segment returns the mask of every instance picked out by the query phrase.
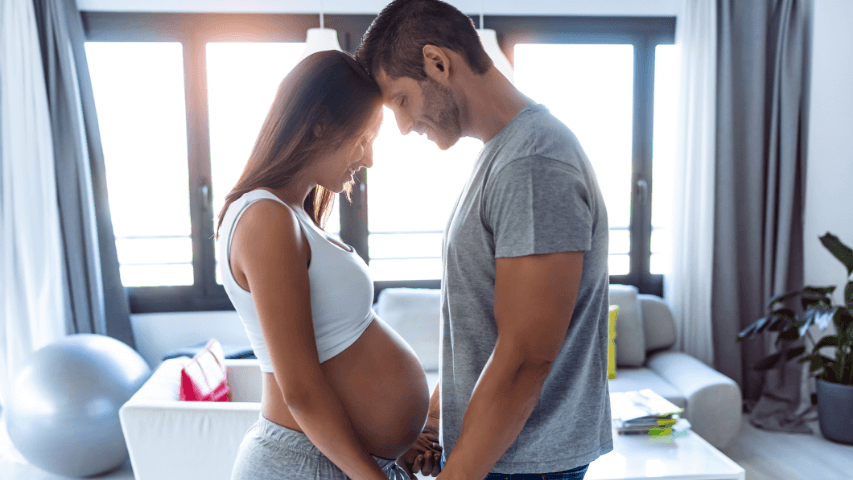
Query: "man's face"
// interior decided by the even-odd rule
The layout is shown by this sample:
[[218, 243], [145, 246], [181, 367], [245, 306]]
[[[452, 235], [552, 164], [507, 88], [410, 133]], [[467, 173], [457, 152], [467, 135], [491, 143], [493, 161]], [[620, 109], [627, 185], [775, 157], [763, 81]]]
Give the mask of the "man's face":
[[385, 105], [393, 111], [400, 131], [404, 136], [413, 130], [421, 135], [426, 134], [428, 139], [434, 142], [440, 149], [445, 150], [454, 145], [462, 136], [459, 107], [451, 91], [428, 76], [424, 81], [419, 82], [411, 78], [390, 78], [381, 68], [375, 77], [382, 92]]

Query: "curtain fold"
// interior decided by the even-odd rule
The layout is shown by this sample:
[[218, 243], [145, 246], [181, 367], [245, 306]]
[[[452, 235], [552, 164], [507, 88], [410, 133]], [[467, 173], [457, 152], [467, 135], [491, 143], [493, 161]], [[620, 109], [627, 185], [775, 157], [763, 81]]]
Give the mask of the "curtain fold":
[[673, 203], [672, 267], [664, 279], [665, 297], [672, 310], [677, 326], [677, 336], [674, 348], [692, 355], [712, 367], [714, 356], [711, 321], [711, 303], [713, 258], [716, 80], [716, 28], [717, 20], [715, 3], [704, 0], [684, 0], [677, 24], [676, 41], [680, 54], [680, 82], [678, 132], [676, 138], [676, 155], [673, 192], [677, 201]]
[[94, 333], [107, 335], [134, 346], [126, 294], [122, 285], [106, 190], [106, 177], [93, 96], [85, 54], [83, 25], [74, 0], [6, 0], [0, 4], [0, 139], [0, 152], [2, 205], [0, 209], [0, 308], [0, 404], [9, 393], [10, 382], [18, 370], [34, 351], [70, 333]]
[[65, 257], [69, 330], [74, 333], [94, 333], [111, 336], [133, 347], [134, 343], [129, 317], [128, 301], [120, 279], [118, 259], [106, 192], [105, 170], [92, 89], [84, 47], [85, 39], [81, 18], [75, 0], [34, 0], [35, 9], [52, 122], [58, 198]]
[[735, 340], [737, 333], [765, 314], [766, 302], [774, 295], [803, 288], [803, 217], [806, 158], [804, 144], [807, 133], [808, 68], [810, 56], [810, 27], [812, 4], [811, 0], [775, 0], [764, 2], [718, 0], [718, 69], [716, 199], [714, 249], [713, 318], [716, 368], [741, 384], [753, 425], [766, 429], [812, 433], [799, 413], [802, 365], [791, 361], [782, 369], [762, 374], [751, 369], [756, 362], [776, 349], [771, 338], [756, 338], [738, 344]]
[[11, 379], [33, 351], [67, 334], [64, 294], [64, 261], [61, 241], [51, 125], [34, 10], [31, 0], [5, 0], [0, 6], [0, 126], [2, 169], [2, 204], [0, 218], [0, 257], [2, 261], [0, 301], [3, 308], [0, 320], [0, 403], [8, 396]]

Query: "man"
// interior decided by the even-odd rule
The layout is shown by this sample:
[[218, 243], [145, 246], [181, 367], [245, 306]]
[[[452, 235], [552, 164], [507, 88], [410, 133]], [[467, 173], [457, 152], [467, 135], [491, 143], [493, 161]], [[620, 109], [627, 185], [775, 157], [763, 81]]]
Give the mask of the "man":
[[[464, 136], [479, 138], [485, 144], [445, 230], [441, 303], [441, 380], [431, 399], [430, 415], [419, 442], [397, 462], [410, 474], [419, 472], [447, 479], [526, 478], [518, 474], [535, 474], [536, 478], [582, 479], [590, 462], [613, 449], [607, 381], [608, 227], [604, 202], [591, 165], [574, 135], [542, 106], [527, 98], [496, 70], [484, 50], [471, 20], [452, 6], [437, 0], [395, 0], [380, 13], [365, 35], [355, 57], [377, 81], [403, 135], [415, 130], [446, 150]], [[440, 467], [434, 453], [443, 447]], [[439, 438], [442, 447], [432, 445]]]

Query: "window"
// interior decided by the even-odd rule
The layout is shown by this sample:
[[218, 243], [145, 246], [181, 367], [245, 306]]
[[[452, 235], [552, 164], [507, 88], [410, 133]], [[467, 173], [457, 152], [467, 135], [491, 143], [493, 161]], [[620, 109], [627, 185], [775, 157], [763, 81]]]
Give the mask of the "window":
[[86, 50], [100, 125], [113, 223], [123, 285], [130, 287], [192, 285], [194, 280], [187, 165], [187, 138], [182, 44], [178, 43], [119, 43], [86, 43]]
[[374, 165], [367, 173], [368, 180], [369, 244], [371, 276], [377, 281], [438, 280], [441, 276], [441, 246], [443, 232], [456, 200], [465, 183], [483, 144], [477, 139], [463, 138], [447, 151], [442, 151], [424, 136], [413, 133], [401, 136], [393, 113], [386, 108], [382, 127], [374, 145]]
[[[155, 14], [83, 12], [89, 60], [107, 166], [107, 179], [123, 282], [129, 289], [132, 312], [209, 310], [232, 308], [219, 279], [213, 238], [216, 217], [245, 163], [279, 83], [301, 56], [306, 29], [317, 26], [316, 15]], [[487, 16], [485, 26], [497, 30], [505, 51], [515, 65], [516, 87], [548, 108], [575, 132], [594, 166], [607, 204], [611, 229], [610, 281], [637, 285], [643, 292], [662, 293], [661, 272], [667, 267], [669, 192], [663, 187], [652, 196], [652, 185], [666, 185], [673, 155], [675, 75], [674, 18], [584, 18]], [[416, 134], [400, 136], [393, 114], [388, 109], [375, 147], [374, 168], [361, 173], [350, 203], [340, 199], [326, 229], [353, 246], [369, 264], [378, 291], [388, 286], [437, 287], [441, 273], [440, 250], [444, 226], [483, 144], [476, 139], [463, 139], [446, 152]], [[369, 15], [326, 15], [326, 25], [337, 30], [342, 48], [352, 52], [374, 17]]]
[[633, 75], [634, 50], [632, 45], [588, 44], [543, 44], [528, 43], [515, 45], [515, 84], [525, 94], [548, 107], [552, 114], [568, 126], [577, 137], [593, 166], [607, 206], [610, 231], [610, 243], [609, 274], [614, 275], [627, 275], [630, 271], [630, 220], [631, 216]]

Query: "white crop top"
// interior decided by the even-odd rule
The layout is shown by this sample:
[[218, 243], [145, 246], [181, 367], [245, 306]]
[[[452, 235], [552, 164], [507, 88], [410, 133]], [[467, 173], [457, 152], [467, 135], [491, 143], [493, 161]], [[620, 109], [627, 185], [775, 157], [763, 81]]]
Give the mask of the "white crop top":
[[[308, 269], [312, 318], [320, 363], [324, 362], [343, 351], [357, 340], [375, 317], [372, 305], [374, 290], [367, 266], [351, 246], [349, 252], [332, 243], [313, 225], [305, 221], [297, 214], [297, 218], [310, 247], [311, 257]], [[269, 191], [260, 189], [246, 193], [231, 204], [226, 212], [220, 230], [226, 234], [219, 242], [219, 266], [223, 285], [243, 324], [251, 345], [263, 372], [273, 372], [267, 347], [261, 331], [257, 313], [251, 294], [236, 283], [230, 267], [230, 246], [235, 227], [243, 213], [253, 203], [262, 199], [271, 199], [288, 206]]]

